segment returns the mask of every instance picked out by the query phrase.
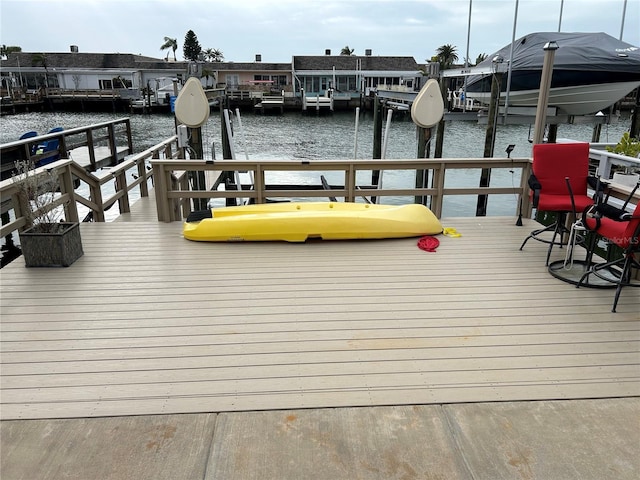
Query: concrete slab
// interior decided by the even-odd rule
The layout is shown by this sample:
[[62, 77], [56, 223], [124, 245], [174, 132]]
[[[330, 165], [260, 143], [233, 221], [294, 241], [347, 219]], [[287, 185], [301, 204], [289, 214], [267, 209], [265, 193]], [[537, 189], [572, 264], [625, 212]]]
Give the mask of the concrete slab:
[[553, 401], [463, 404], [450, 404], [443, 407], [450, 422], [454, 436], [465, 462], [477, 480], [523, 479], [586, 480], [600, 480], [604, 479], [629, 480], [640, 478], [640, 398], [614, 398], [597, 400]]
[[99, 479], [104, 480], [157, 480], [200, 479], [204, 477], [204, 471], [211, 444], [216, 415], [212, 414], [194, 415], [168, 415], [54, 420], [4, 421], [0, 424], [1, 470], [3, 480]]
[[253, 479], [386, 479], [446, 479], [451, 480], [471, 478], [463, 465], [454, 444], [441, 405], [427, 406], [411, 406], [251, 412], [219, 414], [206, 479], [244, 480]]

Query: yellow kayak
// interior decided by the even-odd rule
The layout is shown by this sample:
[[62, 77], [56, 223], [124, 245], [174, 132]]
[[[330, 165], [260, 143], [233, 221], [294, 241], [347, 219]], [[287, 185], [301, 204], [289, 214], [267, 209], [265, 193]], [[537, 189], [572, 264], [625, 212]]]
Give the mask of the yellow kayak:
[[277, 241], [302, 242], [314, 238], [329, 240], [398, 238], [438, 234], [444, 231], [438, 219], [427, 207], [417, 204], [402, 205], [398, 206], [341, 202], [283, 202], [218, 208], [192, 213], [184, 224], [183, 233], [185, 238], [196, 241]]

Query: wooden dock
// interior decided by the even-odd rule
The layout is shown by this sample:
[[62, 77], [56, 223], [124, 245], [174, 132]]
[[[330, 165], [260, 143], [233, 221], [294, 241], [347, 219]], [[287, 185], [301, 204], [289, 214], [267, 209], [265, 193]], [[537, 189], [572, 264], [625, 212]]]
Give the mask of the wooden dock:
[[[94, 171], [101, 168], [114, 165], [114, 160], [110, 148], [106, 146], [93, 147], [93, 163], [91, 158], [92, 154], [88, 146], [82, 146], [73, 149], [68, 152], [68, 158], [72, 159], [81, 166], [89, 171]], [[128, 147], [121, 146], [117, 146], [117, 159], [115, 163], [119, 163], [124, 160], [127, 155], [130, 154]]]
[[303, 96], [302, 103], [302, 110], [305, 111], [314, 110], [318, 112], [322, 110], [334, 111], [334, 102], [333, 97], [328, 97], [316, 95], [317, 96]]
[[362, 242], [313, 242], [301, 245], [281, 243], [192, 243], [181, 238], [181, 223], [138, 223], [82, 224], [85, 255], [69, 269], [25, 269], [20, 258], [2, 270], [2, 418], [53, 418], [248, 410], [628, 396], [640, 394], [638, 359], [640, 295], [634, 288], [623, 291], [617, 315], [610, 312], [613, 291], [574, 287], [552, 278], [544, 266], [544, 245], [528, 245], [521, 253], [517, 248], [528, 228], [514, 227], [510, 218], [473, 218], [447, 221], [463, 234], [460, 238], [443, 237], [437, 253], [429, 254], [417, 249], [415, 239]]
[[[2, 479], [105, 478], [193, 479], [300, 478], [431, 478], [423, 472], [438, 472], [441, 478], [633, 478], [640, 469], [640, 401], [640, 291], [623, 289], [617, 313], [610, 313], [613, 290], [577, 288], [551, 277], [544, 266], [545, 246], [532, 241], [520, 252], [520, 243], [535, 223], [526, 219], [524, 227], [514, 227], [514, 217], [450, 218], [442, 222], [463, 234], [458, 238], [440, 236], [440, 246], [434, 254], [417, 249], [416, 239], [302, 243], [195, 243], [181, 238], [181, 224], [152, 222], [154, 204], [140, 201], [121, 222], [81, 225], [85, 255], [67, 269], [26, 269], [21, 258], [1, 270], [2, 390]], [[577, 462], [571, 455], [586, 455], [585, 462]], [[563, 258], [564, 250], [556, 250], [553, 258]]]
[[269, 96], [265, 95], [261, 97], [260, 102], [256, 104], [254, 108], [261, 111], [262, 114], [268, 111], [277, 110], [281, 113], [284, 113], [285, 100], [284, 96]]

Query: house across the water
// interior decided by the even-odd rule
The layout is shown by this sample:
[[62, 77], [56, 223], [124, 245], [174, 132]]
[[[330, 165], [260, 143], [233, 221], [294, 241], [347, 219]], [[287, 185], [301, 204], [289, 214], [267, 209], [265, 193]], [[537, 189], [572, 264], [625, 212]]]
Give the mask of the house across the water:
[[335, 108], [351, 108], [363, 105], [376, 89], [392, 89], [416, 93], [425, 82], [424, 66], [418, 65], [413, 57], [399, 56], [374, 56], [369, 49], [362, 55], [332, 55], [330, 50], [325, 50], [325, 55], [309, 56], [293, 56], [291, 63], [263, 62], [259, 53], [252, 62], [203, 62], [171, 61], [138, 55], [115, 53], [82, 53], [74, 45], [68, 53], [44, 53], [14, 52], [1, 59], [2, 112], [7, 113], [28, 108], [35, 108], [55, 110], [68, 108], [121, 111], [154, 106], [168, 109], [171, 99], [190, 75], [199, 77], [204, 88], [212, 92], [211, 96], [224, 94], [230, 107], [255, 107], [266, 97], [265, 105], [281, 97], [285, 108], [301, 109], [305, 98], [330, 98]]

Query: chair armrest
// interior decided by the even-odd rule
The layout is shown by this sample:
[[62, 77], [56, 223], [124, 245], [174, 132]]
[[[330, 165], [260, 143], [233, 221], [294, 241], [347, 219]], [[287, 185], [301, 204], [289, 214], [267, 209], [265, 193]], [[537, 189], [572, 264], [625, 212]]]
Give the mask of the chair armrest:
[[542, 186], [535, 175], [532, 173], [528, 180], [528, 184], [533, 193], [533, 207], [537, 207], [538, 205], [540, 193]]
[[589, 186], [594, 192], [593, 199], [595, 203], [601, 203], [606, 200], [604, 195], [607, 190], [609, 186], [609, 182], [602, 180], [601, 177], [591, 176], [591, 175], [587, 177], [587, 182]]
[[600, 215], [601, 217], [605, 217], [618, 222], [627, 221], [633, 219], [633, 215], [629, 212], [623, 209], [607, 204], [600, 204], [595, 207], [595, 213]]
[[590, 188], [597, 191], [605, 191], [605, 190], [609, 185], [611, 183], [605, 180], [604, 181], [601, 177], [597, 177], [591, 175], [587, 177], [587, 182]]

